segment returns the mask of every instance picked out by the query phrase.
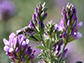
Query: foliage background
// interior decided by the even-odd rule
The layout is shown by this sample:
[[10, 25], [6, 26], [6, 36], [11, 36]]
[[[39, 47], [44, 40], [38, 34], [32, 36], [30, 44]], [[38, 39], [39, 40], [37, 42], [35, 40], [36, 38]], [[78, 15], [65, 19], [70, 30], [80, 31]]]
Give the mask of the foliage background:
[[[36, 6], [39, 2], [46, 2], [47, 8], [48, 6], [48, 12], [47, 10], [48, 15], [46, 20], [43, 22], [47, 23], [49, 21], [53, 20], [54, 23], [58, 23], [61, 19], [62, 17], [61, 13], [62, 7], [66, 7], [64, 6], [69, 2], [75, 5], [76, 9], [77, 9], [77, 13], [78, 21], [82, 21], [84, 23], [84, 0], [12, 0], [15, 4], [17, 11], [17, 12], [14, 17], [12, 17], [9, 21], [5, 22], [4, 21], [0, 21], [0, 63], [10, 63], [10, 61], [8, 57], [9, 56], [6, 56], [4, 51], [3, 48], [4, 47], [3, 40], [4, 37], [8, 39], [10, 34], [10, 33], [14, 32], [19, 29], [25, 26], [27, 26], [32, 18], [32, 14], [34, 13], [34, 10]], [[79, 30], [82, 34], [82, 38], [80, 40], [76, 40], [72, 42], [67, 45], [68, 51], [69, 49], [66, 61], [71, 61], [71, 63], [74, 63], [78, 60], [84, 62], [84, 40], [83, 42], [84, 38], [84, 25], [80, 28], [81, 29]], [[32, 43], [31, 41], [31, 45], [38, 44], [36, 43]], [[40, 53], [38, 49], [36, 53], [36, 54], [39, 53]], [[36, 61], [33, 63], [37, 63], [37, 59], [33, 60]]]

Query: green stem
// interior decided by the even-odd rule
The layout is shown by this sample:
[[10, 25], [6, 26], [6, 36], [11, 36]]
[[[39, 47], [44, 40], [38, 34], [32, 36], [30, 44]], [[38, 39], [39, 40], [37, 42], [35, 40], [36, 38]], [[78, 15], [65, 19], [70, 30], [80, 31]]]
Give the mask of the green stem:
[[70, 30], [69, 32], [69, 28], [66, 35], [66, 39], [64, 41], [64, 45], [61, 56], [58, 62], [59, 63], [61, 62], [64, 51], [65, 48], [68, 42], [68, 37]]
[[51, 50], [49, 51], [50, 55], [50, 63], [52, 63], [51, 56]]
[[52, 57], [51, 49], [52, 43], [52, 39], [51, 37], [51, 41], [49, 45], [50, 45], [49, 56], [50, 54], [50, 63], [54, 63], [52, 62], [52, 58], [51, 55]]
[[46, 47], [44, 42], [41, 32], [40, 34], [41, 40], [44, 46]]

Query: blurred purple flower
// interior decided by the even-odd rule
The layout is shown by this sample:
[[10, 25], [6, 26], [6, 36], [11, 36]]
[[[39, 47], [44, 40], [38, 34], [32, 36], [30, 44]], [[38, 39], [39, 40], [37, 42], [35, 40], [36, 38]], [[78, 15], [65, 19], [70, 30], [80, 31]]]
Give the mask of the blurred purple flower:
[[15, 36], [17, 35], [14, 33], [12, 33], [9, 37], [9, 41], [4, 38], [3, 41], [5, 45], [4, 47], [4, 51], [6, 51], [6, 55], [8, 55], [11, 60], [16, 63], [16, 62], [20, 63], [18, 62], [22, 62], [26, 61], [27, 62], [31, 60], [31, 62], [34, 58], [35, 57], [34, 54], [35, 51], [32, 51], [31, 46], [28, 45], [29, 41], [29, 40], [24, 37], [24, 35]]
[[1, 0], [0, 3], [0, 20], [5, 20], [6, 21], [14, 15], [16, 10], [15, 6], [13, 2], [9, 0]]
[[40, 63], [39, 60], [38, 63]]

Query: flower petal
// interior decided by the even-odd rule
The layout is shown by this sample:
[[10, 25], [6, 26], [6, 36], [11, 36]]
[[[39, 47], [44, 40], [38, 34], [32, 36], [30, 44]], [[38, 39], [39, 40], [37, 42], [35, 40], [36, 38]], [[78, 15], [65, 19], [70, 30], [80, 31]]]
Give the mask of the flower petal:
[[10, 48], [11, 47], [5, 46], [4, 49], [4, 51], [8, 52]]
[[11, 48], [10, 47], [9, 52], [13, 52], [14, 50], [15, 49]]
[[76, 39], [80, 39], [82, 36], [83, 35], [79, 32], [78, 32], [75, 38]]
[[9, 37], [9, 38], [13, 38], [17, 35], [15, 33], [11, 33]]
[[4, 38], [3, 41], [6, 46], [10, 45], [9, 44], [9, 41]]
[[83, 24], [83, 22], [79, 22], [77, 25], [78, 30]]

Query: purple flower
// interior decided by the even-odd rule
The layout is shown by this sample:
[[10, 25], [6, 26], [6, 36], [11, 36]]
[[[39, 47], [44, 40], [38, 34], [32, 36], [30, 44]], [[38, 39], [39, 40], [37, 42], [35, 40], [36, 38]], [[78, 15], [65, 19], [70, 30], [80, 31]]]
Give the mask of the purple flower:
[[62, 59], [63, 58], [64, 60], [67, 56], [68, 49], [65, 49], [63, 53]]
[[16, 11], [14, 3], [12, 1], [8, 0], [1, 0], [0, 3], [0, 17], [1, 15], [0, 20], [4, 19], [2, 20], [7, 20], [15, 14], [15, 9]]
[[59, 31], [63, 31], [63, 27], [60, 25], [55, 24], [55, 30]]
[[[54, 50], [54, 55], [58, 57], [59, 59], [61, 55], [60, 51], [61, 53], [61, 48], [63, 44], [63, 40], [60, 40], [62, 41], [58, 41], [55, 45], [54, 43], [54, 47], [53, 45], [54, 49], [53, 52]], [[67, 53], [68, 49], [65, 49], [63, 53], [62, 59], [65, 59], [67, 57]]]
[[43, 22], [38, 20], [38, 25], [41, 26], [42, 30], [44, 27], [44, 23]]
[[83, 35], [79, 32], [75, 32], [72, 34], [70, 34], [70, 37], [73, 39], [80, 39], [82, 36]]
[[83, 23], [81, 22], [80, 22], [76, 25], [76, 29], [80, 29], [78, 28], [82, 27]]
[[45, 19], [47, 17], [47, 13], [45, 13], [44, 15]]
[[40, 34], [39, 33], [39, 32], [43, 34], [44, 34], [44, 25], [43, 20], [47, 17], [47, 13], [46, 12], [47, 8], [46, 8], [44, 3], [43, 6], [40, 2], [35, 9], [35, 11], [32, 17], [32, 20], [31, 20], [29, 25], [21, 29], [16, 31], [16, 34], [19, 35], [24, 33], [26, 36], [30, 36], [35, 34], [36, 33]]
[[47, 13], [46, 12], [47, 8], [45, 6], [45, 2], [43, 5], [40, 3], [36, 6], [35, 10], [34, 15], [33, 13], [32, 20], [30, 22], [29, 26], [31, 26], [36, 30], [38, 30], [34, 32], [39, 32], [40, 31], [45, 32], [43, 31], [42, 31], [44, 27], [44, 25], [43, 20], [47, 17]]
[[61, 52], [61, 46], [63, 45], [63, 41], [59, 41], [55, 44], [54, 44], [53, 48], [54, 46], [54, 55], [57, 55], [58, 57], [60, 50]]
[[6, 55], [8, 55], [10, 59], [14, 62], [15, 62], [15, 63], [20, 61], [21, 62], [27, 61], [27, 62], [34, 59], [35, 55], [34, 57], [34, 52], [36, 51], [32, 51], [31, 47], [28, 45], [29, 41], [29, 40], [24, 37], [24, 35], [18, 35], [17, 37], [15, 33], [11, 33], [11, 35], [9, 37], [9, 41], [4, 38], [3, 41], [5, 45], [4, 47], [4, 51], [6, 51]]
[[[62, 59], [65, 59], [67, 56], [68, 49], [65, 49], [63, 53]], [[60, 57], [62, 53], [61, 52], [58, 56], [59, 59]]]
[[30, 27], [36, 28], [35, 27], [35, 26], [32, 20], [31, 19], [29, 26]]
[[62, 27], [64, 30], [64, 22], [62, 18], [61, 19], [61, 20], [58, 25]]
[[35, 12], [32, 17], [32, 20], [35, 21], [36, 21], [36, 17]]
[[55, 24], [55, 30], [60, 31], [64, 32], [63, 31], [64, 27], [64, 22], [62, 18], [60, 22], [58, 23], [60, 24]]
[[68, 40], [71, 41], [75, 39], [79, 39], [83, 36], [82, 35], [79, 31], [78, 33], [79, 28], [84, 24], [81, 22], [78, 23], [77, 17], [76, 14], [76, 10], [73, 4], [68, 3], [66, 6], [66, 8], [63, 8], [62, 12], [63, 18], [62, 22], [63, 21], [62, 27], [63, 26], [65, 30], [64, 31], [63, 36], [66, 40], [66, 36], [69, 37]]
[[40, 63], [39, 60], [38, 63]]

